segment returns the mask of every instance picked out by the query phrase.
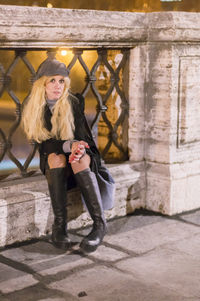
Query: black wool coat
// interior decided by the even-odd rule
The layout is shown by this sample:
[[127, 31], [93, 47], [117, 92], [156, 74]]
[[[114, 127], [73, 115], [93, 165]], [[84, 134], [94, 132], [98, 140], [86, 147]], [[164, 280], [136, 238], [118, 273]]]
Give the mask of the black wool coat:
[[[74, 132], [74, 140], [82, 140], [88, 143], [89, 147], [86, 151], [89, 156], [90, 156], [91, 160], [90, 169], [96, 173], [98, 172], [98, 168], [101, 164], [101, 160], [99, 152], [94, 141], [90, 130], [87, 123], [84, 113], [84, 98], [79, 94], [74, 95], [70, 93], [69, 96], [69, 100], [71, 104], [74, 118], [75, 131]], [[61, 154], [65, 154], [67, 162], [67, 188], [70, 189], [76, 186], [76, 184], [71, 167], [71, 166], [68, 162], [69, 157], [70, 153], [64, 153], [62, 148], [64, 143], [67, 140], [60, 140], [51, 138], [39, 144], [40, 164], [40, 168], [43, 174], [45, 174], [45, 171], [48, 166], [47, 162], [48, 156], [51, 153]], [[44, 115], [45, 127], [50, 131], [52, 127], [51, 122], [52, 112], [46, 104]]]

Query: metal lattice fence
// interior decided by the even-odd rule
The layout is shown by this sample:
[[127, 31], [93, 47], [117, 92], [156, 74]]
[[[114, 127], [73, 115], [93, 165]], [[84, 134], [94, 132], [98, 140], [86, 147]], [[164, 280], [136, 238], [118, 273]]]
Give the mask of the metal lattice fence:
[[56, 58], [65, 62], [70, 73], [72, 88], [84, 96], [86, 103], [86, 114], [95, 139], [105, 162], [113, 163], [117, 161], [123, 161], [128, 159], [127, 138], [128, 101], [125, 95], [124, 73], [128, 59], [129, 49], [102, 49], [90, 50], [83, 49], [67, 50], [68, 53], [66, 58], [62, 57], [62, 52], [53, 50], [27, 50], [19, 49], [17, 50], [0, 50], [2, 53], [0, 61], [0, 114], [1, 118], [0, 133], [0, 179], [4, 178], [15, 171], [24, 177], [33, 174], [38, 168], [38, 163], [37, 146], [33, 143], [28, 143], [20, 128], [21, 114], [24, 101], [28, 98], [37, 67], [47, 56]]

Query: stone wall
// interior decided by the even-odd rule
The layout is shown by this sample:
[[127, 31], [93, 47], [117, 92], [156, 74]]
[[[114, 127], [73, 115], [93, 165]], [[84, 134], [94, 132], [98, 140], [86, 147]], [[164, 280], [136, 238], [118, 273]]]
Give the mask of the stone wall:
[[[131, 49], [126, 78], [129, 103], [129, 162], [119, 165], [112, 166], [111, 170], [117, 184], [116, 205], [114, 209], [106, 213], [108, 218], [127, 214], [140, 207], [170, 215], [198, 208], [200, 207], [200, 160], [199, 97], [200, 17], [198, 13], [171, 12], [161, 13], [133, 13], [54, 9], [23, 7], [0, 6], [0, 44], [2, 48], [81, 47], [108, 47], [112, 48], [127, 47]], [[9, 193], [9, 183], [1, 185], [4, 193], [1, 197], [0, 217], [1, 221], [1, 246], [16, 241], [40, 236], [49, 231], [51, 217], [47, 188], [42, 180], [41, 189], [34, 189], [36, 179], [31, 178], [29, 184], [12, 183], [17, 197]], [[84, 225], [87, 218], [79, 205], [72, 203], [70, 227], [78, 227]], [[75, 202], [80, 202], [77, 196]]]

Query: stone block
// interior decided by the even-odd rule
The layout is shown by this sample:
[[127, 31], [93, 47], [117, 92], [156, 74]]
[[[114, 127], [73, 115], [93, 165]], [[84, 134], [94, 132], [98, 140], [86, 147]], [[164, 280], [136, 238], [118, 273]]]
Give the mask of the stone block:
[[183, 223], [176, 221], [166, 220], [165, 222], [161, 221], [156, 222], [152, 224], [148, 224], [142, 227], [133, 227], [131, 230], [120, 233], [110, 236], [105, 236], [104, 241], [111, 245], [114, 245], [120, 247], [127, 252], [133, 252], [138, 255], [141, 255], [149, 252], [155, 249], [155, 248], [159, 248], [163, 245], [170, 244], [170, 245], [177, 241], [185, 239], [191, 235], [195, 234], [199, 235], [200, 229], [196, 226]]
[[[200, 265], [198, 261], [190, 255], [175, 251], [170, 248], [165, 247], [165, 248], [145, 254], [144, 257], [138, 257], [127, 260], [122, 261], [116, 265], [120, 270], [124, 271], [128, 271], [146, 285], [155, 286], [163, 286], [167, 289], [172, 292], [179, 292], [179, 296], [182, 296], [183, 300], [186, 298], [193, 298], [198, 300], [200, 293], [199, 279], [200, 275]], [[160, 296], [160, 300], [168, 300], [167, 298], [163, 299]], [[177, 300], [175, 296], [174, 300]]]
[[[0, 192], [3, 198], [0, 201], [0, 221], [1, 225], [0, 230], [0, 247], [22, 241], [41, 237], [51, 232], [51, 226], [53, 222], [53, 215], [46, 181], [44, 177], [40, 175], [37, 177], [21, 180], [12, 181], [12, 183], [6, 182], [2, 184], [1, 183]], [[144, 165], [139, 163], [135, 164], [127, 163], [117, 165], [110, 165], [109, 168], [116, 182], [116, 186], [115, 203], [114, 208], [105, 212], [106, 218], [109, 219], [119, 216], [123, 216], [134, 211], [136, 209], [144, 206], [144, 200], [145, 178], [143, 169]], [[82, 204], [80, 192], [78, 189], [73, 189], [68, 194], [68, 200], [67, 204], [68, 214], [68, 229], [76, 229], [91, 224], [91, 219]]]
[[[4, 42], [4, 47], [20, 47], [24, 46], [40, 48], [43, 46], [48, 47], [75, 47], [79, 46], [98, 47], [115, 45], [128, 46], [132, 45], [133, 41], [137, 41], [141, 38], [146, 39], [147, 34], [144, 13], [138, 13], [110, 12], [106, 11], [62, 9], [55, 8], [51, 9], [42, 7], [14, 6], [4, 5], [0, 7], [0, 29], [1, 33], [0, 40]], [[6, 29], [9, 25], [9, 31]]]
[[32, 276], [24, 272], [18, 271], [17, 270], [6, 265], [0, 263], [1, 272], [0, 281], [0, 291], [5, 294], [10, 293], [14, 291], [20, 290], [35, 284], [39, 282]]

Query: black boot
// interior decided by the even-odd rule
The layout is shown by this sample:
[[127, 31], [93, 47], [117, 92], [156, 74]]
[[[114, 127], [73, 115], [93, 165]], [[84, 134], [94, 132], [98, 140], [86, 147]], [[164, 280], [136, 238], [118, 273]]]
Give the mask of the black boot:
[[54, 215], [54, 223], [52, 226], [52, 241], [54, 245], [55, 246], [62, 249], [66, 249], [70, 247], [70, 240], [67, 235], [66, 228], [67, 224], [66, 219], [67, 221], [66, 200], [67, 195], [66, 184], [66, 177], [65, 168], [54, 168], [52, 169], [48, 169], [46, 172], [46, 176], [48, 184], [51, 201], [52, 206]]
[[94, 173], [88, 168], [76, 174], [75, 173], [75, 178], [83, 196], [88, 210], [91, 217], [93, 221], [93, 227], [91, 231], [81, 242], [80, 247], [84, 252], [91, 252], [95, 251], [102, 241], [107, 229], [103, 211], [101, 204], [101, 197], [95, 173]]

